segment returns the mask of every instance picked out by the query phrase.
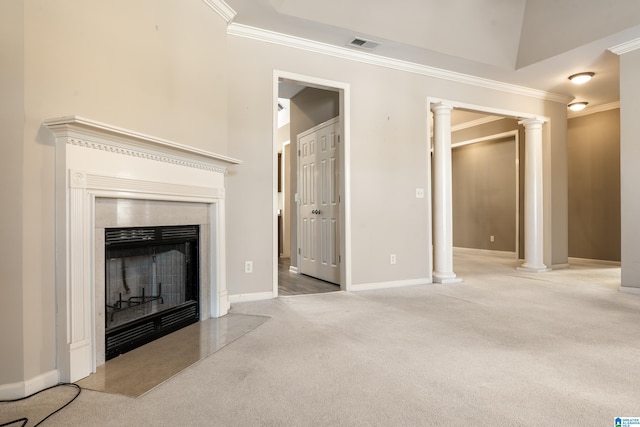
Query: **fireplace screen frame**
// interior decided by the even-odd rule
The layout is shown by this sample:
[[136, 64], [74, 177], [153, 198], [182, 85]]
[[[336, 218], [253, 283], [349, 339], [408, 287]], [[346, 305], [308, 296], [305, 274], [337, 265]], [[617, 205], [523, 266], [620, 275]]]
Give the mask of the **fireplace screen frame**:
[[[105, 228], [105, 360], [110, 359], [198, 321], [200, 317], [200, 274], [199, 261], [200, 225], [176, 225], [174, 226], [162, 226]], [[179, 283], [181, 290], [169, 288], [169, 293], [163, 293], [161, 281], [162, 272], [156, 273], [156, 258], [164, 258], [170, 253], [181, 262], [177, 271], [181, 277], [173, 280]], [[133, 290], [127, 283], [124, 263], [125, 259], [140, 259], [138, 270], [148, 272]], [[122, 278], [110, 280], [125, 291], [124, 299], [121, 291], [117, 299], [114, 303], [114, 291], [109, 287], [111, 270], [121, 273]], [[111, 260], [123, 266], [115, 269], [109, 267]], [[114, 316], [120, 316], [125, 319], [114, 323]]]

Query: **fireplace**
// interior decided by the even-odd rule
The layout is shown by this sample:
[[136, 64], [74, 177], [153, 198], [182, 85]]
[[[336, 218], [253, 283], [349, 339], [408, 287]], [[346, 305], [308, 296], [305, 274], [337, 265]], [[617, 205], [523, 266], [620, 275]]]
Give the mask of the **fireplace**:
[[[56, 244], [57, 368], [59, 381], [73, 382], [87, 376], [107, 359], [154, 337], [170, 332], [191, 322], [225, 315], [229, 310], [225, 266], [225, 197], [224, 178], [228, 166], [241, 163], [236, 159], [75, 116], [46, 120], [40, 137], [55, 145], [56, 161]], [[166, 273], [166, 266], [178, 264], [177, 272]], [[151, 335], [138, 334], [144, 328], [154, 331]], [[185, 286], [181, 291], [173, 288], [181, 281]], [[120, 341], [113, 348], [109, 341]]]
[[180, 226], [105, 228], [105, 356], [107, 360], [199, 320], [199, 225]]

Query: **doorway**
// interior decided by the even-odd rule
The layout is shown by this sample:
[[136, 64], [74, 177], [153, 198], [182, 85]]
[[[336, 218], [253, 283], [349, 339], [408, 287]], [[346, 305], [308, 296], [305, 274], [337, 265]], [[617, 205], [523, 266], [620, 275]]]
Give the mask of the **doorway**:
[[525, 141], [520, 136], [521, 127], [515, 118], [488, 114], [476, 111], [453, 109], [452, 114], [451, 139], [452, 159], [453, 243], [455, 248], [496, 251], [512, 257], [518, 262], [521, 249], [522, 224], [520, 220], [523, 214], [524, 206], [521, 196], [523, 189], [523, 179], [520, 165], [523, 161], [520, 156], [524, 151], [520, 145]]
[[[277, 182], [274, 200], [276, 204], [276, 224], [274, 232], [275, 251], [273, 296], [303, 294], [347, 290], [350, 286], [350, 274], [348, 250], [350, 246], [350, 227], [346, 220], [349, 216], [348, 124], [349, 120], [347, 108], [349, 92], [349, 85], [283, 72], [274, 72], [275, 123], [274, 130], [274, 157], [277, 163]], [[315, 178], [304, 184], [318, 183], [323, 164], [335, 179], [331, 184], [335, 202], [335, 208], [332, 221], [320, 221], [322, 215], [328, 211], [319, 207], [311, 209], [312, 221], [307, 221], [307, 231], [309, 224], [331, 224], [336, 237], [331, 255], [335, 263], [331, 278], [308, 269], [308, 265], [302, 266], [305, 253], [301, 241], [303, 225], [299, 221], [304, 196], [298, 175], [301, 151], [298, 145], [298, 134], [308, 133], [329, 120], [333, 120], [335, 125], [334, 140], [335, 158], [318, 162]], [[324, 136], [319, 136], [318, 143], [314, 142], [315, 148], [322, 146]], [[325, 135], [324, 144], [331, 144], [331, 135]], [[307, 140], [307, 151], [312, 147]], [[340, 141], [335, 137], [340, 134]], [[325, 194], [321, 189], [319, 194]]]
[[[552, 238], [549, 227], [544, 227], [544, 223], [549, 223], [551, 212], [549, 208], [550, 204], [551, 192], [544, 188], [542, 183], [549, 182], [549, 169], [542, 167], [542, 157], [550, 149], [549, 117], [532, 116], [528, 114], [446, 100], [427, 98], [428, 111], [433, 112], [432, 119], [427, 121], [429, 134], [433, 136], [432, 176], [434, 183], [432, 201], [432, 209], [434, 232], [431, 242], [433, 246], [431, 255], [434, 267], [434, 277], [450, 280], [457, 280], [452, 261], [453, 240], [451, 224], [453, 218], [451, 203], [452, 192], [450, 177], [447, 183], [447, 176], [451, 177], [451, 150], [454, 142], [452, 135], [456, 128], [451, 111], [462, 110], [476, 114], [496, 116], [498, 120], [508, 119], [518, 124], [515, 144], [518, 151], [521, 144], [527, 148], [526, 152], [533, 151], [526, 158], [531, 165], [525, 174], [520, 166], [516, 168], [516, 188], [523, 197], [517, 196], [517, 208], [515, 213], [516, 225], [515, 251], [518, 258], [524, 256], [524, 263], [516, 268], [528, 271], [545, 271], [545, 265], [550, 263]], [[488, 128], [495, 126], [495, 120], [482, 117], [472, 121], [472, 126], [484, 126]], [[487, 131], [484, 136], [489, 136], [493, 139], [506, 136], [515, 129]], [[448, 226], [435, 230], [436, 219]], [[532, 229], [525, 235], [521, 232], [523, 225], [528, 226]], [[471, 142], [478, 141], [478, 137], [467, 137], [461, 140]], [[519, 189], [523, 183], [528, 190], [524, 193]], [[526, 129], [527, 138], [518, 136]], [[525, 219], [527, 208], [531, 214]], [[529, 145], [524, 141], [531, 137]], [[534, 187], [540, 191], [528, 191]], [[523, 244], [527, 250], [523, 252]], [[464, 127], [459, 129], [464, 133]], [[524, 201], [525, 209], [521, 207]], [[492, 234], [488, 234], [489, 241]]]

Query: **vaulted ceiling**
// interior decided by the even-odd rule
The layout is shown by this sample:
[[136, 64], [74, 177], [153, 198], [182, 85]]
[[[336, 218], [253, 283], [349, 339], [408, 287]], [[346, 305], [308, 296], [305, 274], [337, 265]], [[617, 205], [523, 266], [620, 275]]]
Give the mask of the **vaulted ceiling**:
[[[349, 44], [355, 38], [377, 42], [378, 46], [368, 52], [372, 54], [572, 97], [593, 106], [619, 101], [618, 56], [607, 49], [640, 38], [640, 0], [394, 0], [225, 0], [236, 13], [234, 23], [337, 46], [357, 49]], [[587, 84], [578, 87], [568, 81], [567, 76], [584, 71], [596, 72], [595, 78]]]

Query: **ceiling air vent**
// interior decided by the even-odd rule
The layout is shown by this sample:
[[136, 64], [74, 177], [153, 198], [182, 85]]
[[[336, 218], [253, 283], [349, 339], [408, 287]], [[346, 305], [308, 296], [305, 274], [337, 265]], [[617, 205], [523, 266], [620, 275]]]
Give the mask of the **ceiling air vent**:
[[353, 40], [349, 42], [349, 46], [362, 49], [371, 50], [375, 49], [376, 47], [380, 45], [380, 43], [360, 38], [354, 38]]

